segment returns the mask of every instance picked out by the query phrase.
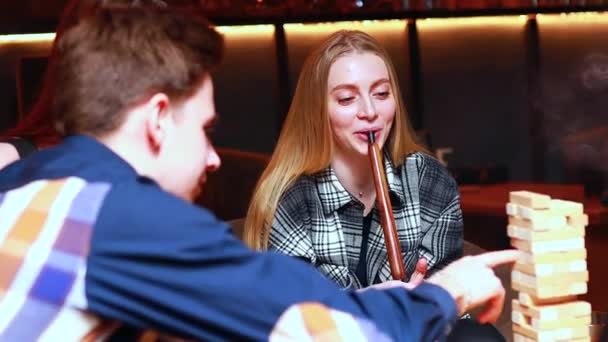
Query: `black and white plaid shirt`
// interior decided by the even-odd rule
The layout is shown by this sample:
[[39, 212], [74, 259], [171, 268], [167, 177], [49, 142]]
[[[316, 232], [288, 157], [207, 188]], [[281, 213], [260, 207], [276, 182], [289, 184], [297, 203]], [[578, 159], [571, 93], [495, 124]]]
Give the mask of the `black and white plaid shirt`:
[[[324, 274], [344, 288], [360, 288], [361, 284], [355, 274], [361, 249], [364, 205], [343, 187], [331, 167], [317, 174], [301, 177], [283, 196], [277, 208], [269, 237], [269, 249], [308, 260]], [[406, 272], [409, 278], [419, 257], [425, 257], [429, 263], [429, 274], [461, 256], [463, 245], [463, 226], [458, 187], [455, 181], [444, 166], [432, 157], [423, 153], [416, 153], [409, 156], [401, 167], [394, 168], [389, 158], [384, 158], [387, 181]], [[368, 283], [372, 284], [392, 280], [377, 205], [373, 210], [372, 224], [368, 240], [367, 269]]]

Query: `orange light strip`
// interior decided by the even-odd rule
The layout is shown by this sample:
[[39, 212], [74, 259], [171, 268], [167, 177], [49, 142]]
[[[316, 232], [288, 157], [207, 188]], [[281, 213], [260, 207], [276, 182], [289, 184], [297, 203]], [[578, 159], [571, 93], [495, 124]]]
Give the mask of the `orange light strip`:
[[572, 13], [550, 14], [538, 14], [536, 17], [538, 24], [558, 24], [581, 23], [589, 24], [604, 23], [608, 23], [608, 13], [604, 12], [581, 12], [577, 13]]
[[249, 35], [270, 34], [274, 34], [275, 29], [274, 25], [266, 24], [261, 25], [251, 25], [229, 26], [220, 26], [216, 27], [218, 31], [226, 35]]
[[5, 44], [24, 44], [45, 42], [49, 42], [53, 40], [55, 36], [55, 33], [40, 33], [36, 34], [24, 34], [4, 35], [0, 35], [0, 45]]
[[403, 30], [406, 25], [406, 20], [364, 20], [362, 21], [346, 21], [317, 23], [291, 23], [283, 25], [285, 30], [286, 34], [304, 34], [315, 33], [326, 34], [343, 29], [355, 29], [367, 31], [372, 31]]
[[416, 21], [417, 27], [421, 29], [441, 29], [458, 27], [501, 26], [520, 26], [526, 23], [528, 16], [526, 15], [519, 15], [515, 16], [490, 16], [468, 17], [442, 18], [434, 18], [420, 19]]
[[[289, 34], [308, 33], [330, 33], [342, 29], [358, 29], [368, 31], [402, 30], [405, 26], [407, 20], [364, 20], [362, 21], [349, 21], [318, 23], [292, 23], [284, 24], [285, 32]], [[501, 26], [518, 26], [523, 24], [527, 21], [528, 15], [520, 15], [516, 16], [490, 16], [416, 19], [417, 26], [421, 29], [445, 28], [454, 27]], [[578, 13], [544, 14], [537, 14], [536, 17], [539, 24], [563, 23], [608, 23], [608, 13], [602, 12], [580, 12]], [[217, 26], [218, 31], [224, 34], [242, 36], [274, 33], [274, 25], [240, 25], [238, 26]], [[26, 34], [0, 35], [0, 45], [9, 44], [22, 44], [50, 42], [55, 38], [55, 33], [39, 33], [37, 34]]]
[[[36, 34], [24, 34], [4, 35], [0, 35], [0, 45], [7, 44], [24, 44], [37, 43], [52, 42], [55, 37], [55, 33], [38, 33]], [[228, 35], [240, 35], [274, 34], [274, 25], [241, 25], [237, 26], [220, 26], [216, 27], [219, 32]]]

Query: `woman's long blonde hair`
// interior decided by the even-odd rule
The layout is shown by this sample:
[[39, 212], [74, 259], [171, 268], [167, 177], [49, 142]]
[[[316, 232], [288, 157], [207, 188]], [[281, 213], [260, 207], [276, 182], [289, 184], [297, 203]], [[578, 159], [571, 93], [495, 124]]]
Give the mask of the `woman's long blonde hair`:
[[337, 59], [348, 54], [369, 52], [378, 55], [384, 62], [388, 70], [392, 89], [396, 103], [396, 112], [394, 125], [389, 135], [386, 146], [393, 163], [397, 165], [401, 164], [408, 154], [425, 149], [416, 143], [406, 117], [406, 111], [402, 100], [395, 70], [386, 51], [376, 40], [366, 33], [359, 31], [342, 30], [334, 33], [309, 55], [304, 64], [296, 87], [294, 96], [275, 149], [267, 166], [256, 186], [247, 214], [244, 231], [244, 242], [253, 249], [267, 249], [269, 229], [272, 223], [279, 200], [288, 189], [300, 176], [314, 174], [328, 167], [332, 159], [333, 141], [328, 112], [327, 82], [330, 68]]

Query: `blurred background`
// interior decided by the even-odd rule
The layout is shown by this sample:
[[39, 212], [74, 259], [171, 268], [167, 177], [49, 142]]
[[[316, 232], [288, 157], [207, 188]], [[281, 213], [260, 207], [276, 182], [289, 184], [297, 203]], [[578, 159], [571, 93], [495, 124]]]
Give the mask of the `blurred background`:
[[[584, 184], [586, 194], [599, 196], [606, 186], [608, 176], [608, 114], [604, 113], [608, 99], [608, 15], [602, 13], [608, 1], [438, 0], [430, 1], [382, 0], [168, 0], [171, 4], [201, 9], [219, 25], [227, 40], [226, 61], [216, 75], [217, 105], [222, 121], [215, 140], [218, 146], [265, 153], [272, 151], [304, 59], [308, 52], [328, 34], [340, 28], [362, 29], [377, 37], [389, 51], [397, 68], [411, 121], [429, 147], [439, 152], [461, 184], [513, 181], [560, 182]], [[0, 91], [0, 129], [10, 128], [29, 110], [43, 72], [53, 30], [66, 1], [62, 0], [3, 1], [0, 5]]]

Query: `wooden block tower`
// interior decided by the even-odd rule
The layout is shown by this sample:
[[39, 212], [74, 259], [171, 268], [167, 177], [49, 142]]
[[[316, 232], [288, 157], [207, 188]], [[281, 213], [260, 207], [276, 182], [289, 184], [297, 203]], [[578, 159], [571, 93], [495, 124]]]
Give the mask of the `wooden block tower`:
[[589, 276], [587, 269], [585, 242], [585, 227], [588, 223], [588, 217], [584, 213], [582, 203], [553, 199], [546, 195], [525, 191], [511, 192], [506, 208], [509, 218], [507, 230], [512, 246], [524, 252], [525, 256], [515, 264], [512, 273], [512, 288], [519, 292], [518, 299], [514, 299], [512, 305], [512, 317], [514, 337], [514, 342], [535, 341], [590, 341], [591, 305], [587, 302], [577, 300], [576, 296], [587, 292], [587, 284]]

